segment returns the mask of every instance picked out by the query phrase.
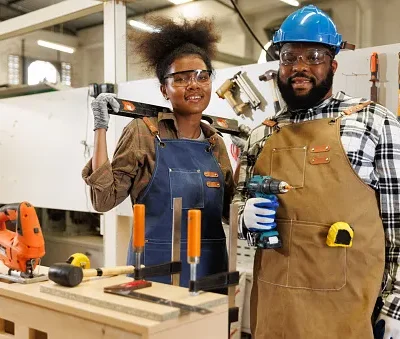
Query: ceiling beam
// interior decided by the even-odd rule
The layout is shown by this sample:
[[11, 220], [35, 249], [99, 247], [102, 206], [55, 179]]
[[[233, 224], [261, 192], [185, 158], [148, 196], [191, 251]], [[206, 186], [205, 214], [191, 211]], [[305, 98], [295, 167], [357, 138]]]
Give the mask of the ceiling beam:
[[94, 13], [103, 11], [103, 2], [92, 0], [66, 0], [59, 3], [31, 12], [0, 23], [0, 40], [3, 40], [25, 34], [36, 30], [45, 28], [92, 14]]

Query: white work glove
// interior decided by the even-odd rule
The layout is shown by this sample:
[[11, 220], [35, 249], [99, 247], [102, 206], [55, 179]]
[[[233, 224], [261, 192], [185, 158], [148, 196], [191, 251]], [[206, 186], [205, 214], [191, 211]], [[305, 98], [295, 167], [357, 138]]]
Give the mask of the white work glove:
[[251, 198], [247, 200], [244, 208], [243, 215], [243, 219], [245, 226], [249, 231], [256, 232], [261, 232], [270, 230], [276, 227], [275, 218], [276, 211], [279, 205], [277, 197], [274, 195], [269, 195], [268, 199], [264, 198]]
[[[380, 314], [377, 321], [375, 325], [375, 330], [374, 330], [376, 339], [400, 339], [400, 320], [395, 319], [389, 316], [388, 316], [381, 313]], [[383, 331], [379, 331], [378, 328], [382, 327], [383, 323], [384, 320], [384, 333]]]
[[112, 108], [114, 112], [118, 112], [120, 107], [118, 102], [115, 98], [117, 94], [111, 93], [100, 93], [97, 97], [91, 104], [92, 109], [94, 117], [94, 131], [101, 128], [108, 129], [109, 117], [107, 104], [109, 103]]

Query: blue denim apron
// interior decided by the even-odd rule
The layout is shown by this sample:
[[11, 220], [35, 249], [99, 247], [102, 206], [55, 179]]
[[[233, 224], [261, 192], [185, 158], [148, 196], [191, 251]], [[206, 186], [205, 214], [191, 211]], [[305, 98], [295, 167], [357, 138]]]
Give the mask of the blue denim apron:
[[[204, 141], [172, 139], [155, 139], [156, 161], [154, 172], [148, 185], [138, 200], [138, 203], [145, 204], [146, 208], [145, 238], [144, 265], [148, 266], [165, 263], [171, 261], [173, 198], [182, 197], [181, 253], [182, 269], [179, 286], [188, 287], [190, 276], [190, 267], [187, 261], [187, 218], [189, 209], [200, 209], [202, 213], [201, 228], [201, 252], [200, 263], [197, 267], [197, 278], [208, 275], [226, 271], [228, 267], [226, 241], [221, 219], [223, 206], [224, 180], [223, 174], [212, 152], [212, 144], [208, 141]], [[132, 238], [131, 236], [128, 252], [127, 265], [135, 265], [135, 254], [132, 248]], [[150, 277], [145, 280], [171, 284], [171, 275], [162, 277]]]

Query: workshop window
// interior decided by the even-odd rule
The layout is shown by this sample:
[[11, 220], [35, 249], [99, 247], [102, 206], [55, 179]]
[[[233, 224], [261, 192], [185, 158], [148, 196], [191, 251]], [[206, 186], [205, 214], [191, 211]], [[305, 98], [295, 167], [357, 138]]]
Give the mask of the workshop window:
[[69, 86], [71, 86], [71, 64], [66, 62], [61, 62], [61, 80], [62, 84]]
[[19, 85], [20, 83], [20, 71], [21, 67], [20, 62], [20, 57], [17, 55], [9, 55], [8, 58], [8, 84], [13, 85]]
[[28, 85], [34, 85], [46, 81], [52, 83], [58, 83], [59, 74], [55, 66], [51, 63], [46, 61], [36, 60], [29, 65], [28, 70]]

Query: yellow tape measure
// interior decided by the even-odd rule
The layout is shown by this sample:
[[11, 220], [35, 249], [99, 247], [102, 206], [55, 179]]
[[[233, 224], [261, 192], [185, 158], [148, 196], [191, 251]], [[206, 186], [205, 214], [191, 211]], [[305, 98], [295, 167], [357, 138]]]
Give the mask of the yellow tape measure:
[[71, 255], [66, 262], [74, 266], [80, 267], [83, 269], [89, 269], [90, 267], [90, 260], [85, 254], [81, 253], [76, 253], [72, 255]]
[[333, 247], [351, 247], [354, 235], [354, 231], [348, 223], [344, 222], [337, 222], [333, 224], [329, 229], [326, 242], [328, 246]]

